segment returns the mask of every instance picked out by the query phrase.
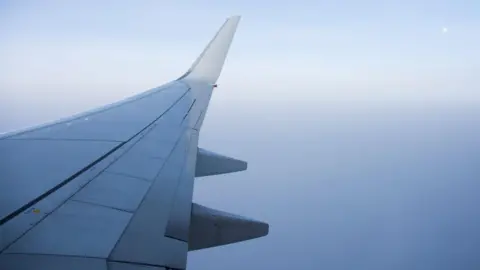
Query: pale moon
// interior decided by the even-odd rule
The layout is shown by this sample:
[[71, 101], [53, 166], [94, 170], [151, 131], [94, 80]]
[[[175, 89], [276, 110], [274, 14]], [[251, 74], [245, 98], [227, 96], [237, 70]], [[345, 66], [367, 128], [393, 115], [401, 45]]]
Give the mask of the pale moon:
[[447, 33], [448, 32], [448, 28], [447, 27], [443, 27], [442, 30], [443, 33]]

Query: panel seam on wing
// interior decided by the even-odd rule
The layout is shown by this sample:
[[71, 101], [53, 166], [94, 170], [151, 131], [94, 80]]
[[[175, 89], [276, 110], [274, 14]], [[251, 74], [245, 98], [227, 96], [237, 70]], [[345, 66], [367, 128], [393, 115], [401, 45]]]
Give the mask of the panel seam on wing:
[[131, 214], [134, 212], [130, 211], [127, 210], [114, 207], [89, 201], [86, 201], [78, 199], [72, 199], [74, 198], [68, 200], [70, 201], [87, 204], [89, 205], [96, 206], [100, 207], [114, 210]]
[[[23, 206], [12, 212], [0, 221], [0, 226], [8, 222], [46, 198], [66, 185], [84, 173], [127, 144], [136, 138], [155, 123], [191, 91], [191, 88], [188, 88], [183, 95], [157, 118], [134, 135], [129, 139], [124, 142], [119, 144], [102, 156], [76, 173], [64, 180], [59, 184], [49, 190]], [[10, 247], [35, 227], [57, 210], [79, 192], [92, 181], [102, 173], [106, 171], [108, 167], [121, 157], [120, 156], [87, 182], [80, 188], [56, 207], [39, 220], [34, 225], [30, 227], [11, 242], [4, 247], [0, 252], [2, 252]]]
[[[168, 161], [172, 154], [174, 152], [182, 137], [183, 136], [179, 136], [175, 142], [175, 143], [174, 147], [170, 150], [169, 154], [162, 166], [162, 168], [158, 171], [151, 184], [148, 188], [140, 202], [137, 209], [140, 208], [148, 195], [153, 186], [154, 186], [159, 179], [158, 178]], [[112, 252], [115, 250], [122, 239], [136, 213], [133, 213], [133, 214], [129, 221], [118, 238], [110, 252], [107, 258], [107, 259], [111, 257], [112, 256]], [[185, 166], [185, 161], [181, 168], [182, 172]], [[178, 176], [179, 179], [181, 176], [181, 172]]]

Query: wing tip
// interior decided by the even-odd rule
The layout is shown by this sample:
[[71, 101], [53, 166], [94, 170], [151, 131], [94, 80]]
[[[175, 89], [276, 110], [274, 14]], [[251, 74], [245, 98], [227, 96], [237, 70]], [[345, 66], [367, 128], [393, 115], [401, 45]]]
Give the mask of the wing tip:
[[220, 28], [187, 72], [177, 80], [186, 79], [199, 80], [211, 84], [215, 83], [220, 75], [222, 69], [239, 22], [242, 17], [239, 15], [234, 15], [227, 18], [223, 25]]
[[231, 20], [236, 21], [238, 21], [236, 22], [240, 21], [241, 17], [241, 15], [233, 15], [227, 18], [227, 21]]

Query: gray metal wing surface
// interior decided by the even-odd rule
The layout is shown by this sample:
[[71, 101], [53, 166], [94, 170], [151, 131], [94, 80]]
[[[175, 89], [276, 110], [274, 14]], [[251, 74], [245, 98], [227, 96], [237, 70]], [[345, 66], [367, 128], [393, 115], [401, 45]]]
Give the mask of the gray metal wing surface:
[[189, 70], [177, 80], [116, 103], [49, 124], [3, 135], [0, 139], [0, 270], [61, 269], [123, 270], [132, 269], [186, 269], [188, 251], [228, 244], [268, 235], [268, 224], [230, 214], [192, 203], [193, 182], [196, 177], [246, 170], [246, 162], [217, 154], [198, 148], [199, 133], [212, 92], [215, 87], [240, 18], [236, 16], [228, 19]]

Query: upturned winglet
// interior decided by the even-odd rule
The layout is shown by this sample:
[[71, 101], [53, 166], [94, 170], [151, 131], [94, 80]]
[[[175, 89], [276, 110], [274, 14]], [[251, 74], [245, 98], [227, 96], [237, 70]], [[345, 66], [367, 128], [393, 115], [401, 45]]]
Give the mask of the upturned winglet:
[[232, 16], [226, 20], [226, 21], [196, 60], [188, 71], [177, 80], [193, 80], [205, 82], [211, 84], [215, 84], [220, 75], [223, 66], [230, 46], [240, 20], [240, 16]]

